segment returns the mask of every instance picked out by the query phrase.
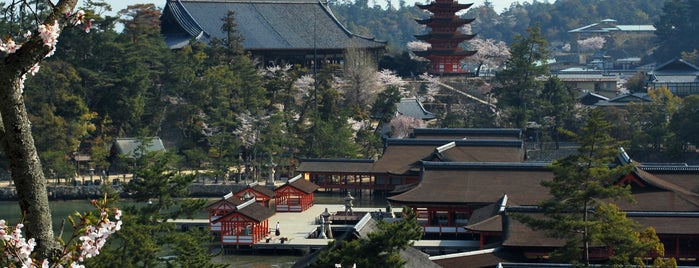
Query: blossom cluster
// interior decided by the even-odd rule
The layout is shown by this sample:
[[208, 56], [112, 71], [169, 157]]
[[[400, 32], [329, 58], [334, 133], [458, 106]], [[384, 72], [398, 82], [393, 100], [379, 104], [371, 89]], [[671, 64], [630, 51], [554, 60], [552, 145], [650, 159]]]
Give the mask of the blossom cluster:
[[[44, 57], [51, 57], [55, 52], [61, 28], [57, 20], [52, 23], [38, 25], [39, 36], [42, 38], [43, 44], [51, 49]], [[17, 42], [10, 37], [4, 41], [0, 38], [0, 52], [4, 52], [6, 54], [12, 54], [18, 51], [22, 46], [21, 42]], [[74, 26], [81, 24], [85, 21], [85, 13], [82, 9], [73, 14], [67, 13], [65, 18], [70, 19], [70, 23]], [[39, 70], [39, 65], [37, 61], [27, 72], [34, 76]], [[24, 86], [24, 82], [26, 79], [26, 72], [21, 76], [19, 89], [23, 90]], [[89, 33], [93, 20], [88, 20], [85, 24], [84, 30]], [[29, 40], [32, 34], [31, 31], [27, 31], [23, 36], [25, 40]]]
[[[68, 267], [75, 268], [84, 268], [83, 262], [87, 259], [98, 255], [101, 249], [105, 244], [108, 237], [120, 229], [122, 224], [121, 219], [121, 211], [116, 208], [105, 208], [103, 204], [93, 200], [93, 204], [100, 210], [99, 217], [95, 217], [92, 213], [88, 213], [81, 215], [78, 213], [80, 219], [79, 224], [72, 226], [77, 230], [81, 230], [75, 236], [79, 237], [80, 243], [70, 243], [64, 246], [63, 255], [59, 259], [53, 260], [53, 265], [48, 259], [40, 260], [36, 260], [33, 255], [34, 248], [36, 245], [34, 238], [26, 239], [22, 234], [23, 223], [18, 224], [13, 228], [7, 225], [5, 220], [0, 220], [0, 246], [2, 246], [2, 255], [0, 255], [0, 264], [6, 267], [41, 268], [55, 267], [58, 268]], [[109, 218], [111, 211], [113, 220]]]

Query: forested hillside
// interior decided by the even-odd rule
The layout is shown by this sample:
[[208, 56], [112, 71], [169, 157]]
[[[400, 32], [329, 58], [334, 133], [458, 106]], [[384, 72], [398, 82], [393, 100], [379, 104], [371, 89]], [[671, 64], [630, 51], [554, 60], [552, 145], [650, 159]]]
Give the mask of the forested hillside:
[[[505, 11], [498, 15], [491, 5], [473, 6], [460, 16], [467, 18], [473, 18], [477, 19], [471, 24], [472, 31], [484, 39], [490, 38], [504, 41], [509, 44], [515, 35], [523, 33], [527, 28], [539, 23], [545, 38], [550, 42], [570, 40], [567, 31], [607, 19], [615, 19], [621, 24], [654, 24], [659, 18], [663, 5], [663, 1], [651, 0], [557, 0], [552, 4], [545, 1], [532, 1], [535, 3], [514, 3]], [[374, 36], [379, 39], [388, 41], [392, 52], [399, 52], [405, 49], [405, 45], [410, 41], [415, 41], [414, 35], [425, 31], [413, 20], [417, 18], [427, 18], [429, 14], [417, 8], [402, 1], [391, 6], [387, 9], [380, 6], [369, 6], [369, 1], [336, 1], [329, 1], [331, 8], [335, 14], [352, 32], [364, 35]], [[470, 1], [458, 1], [463, 4]]]

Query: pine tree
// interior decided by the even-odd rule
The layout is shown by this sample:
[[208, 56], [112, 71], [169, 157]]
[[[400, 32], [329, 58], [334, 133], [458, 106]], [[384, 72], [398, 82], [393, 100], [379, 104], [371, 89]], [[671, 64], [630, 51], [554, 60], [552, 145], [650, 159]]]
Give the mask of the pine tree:
[[547, 41], [545, 40], [538, 25], [537, 26], [528, 28], [526, 36], [517, 36], [510, 48], [511, 57], [506, 62], [507, 69], [498, 72], [496, 78], [503, 86], [494, 90], [500, 106], [508, 113], [510, 122], [513, 127], [524, 128], [531, 117], [535, 108], [535, 100], [541, 93], [543, 87], [540, 78], [549, 74], [547, 62], [550, 53], [547, 49]]
[[647, 234], [643, 239], [633, 237], [639, 237], [637, 224], [628, 218], [615, 205], [608, 203], [618, 199], [632, 200], [630, 188], [616, 183], [619, 178], [631, 172], [632, 165], [615, 161], [619, 144], [607, 134], [611, 126], [604, 118], [603, 112], [599, 110], [592, 110], [580, 134], [575, 138], [580, 145], [578, 153], [556, 161], [552, 165], [554, 180], [542, 182], [550, 191], [551, 198], [539, 204], [545, 216], [542, 220], [520, 215], [514, 216], [534, 228], [544, 230], [548, 235], [565, 240], [567, 244], [551, 254], [554, 260], [570, 263], [590, 263], [590, 248], [602, 246], [610, 248], [614, 253], [609, 262], [627, 264], [635, 257], [643, 257], [651, 253], [663, 254], [657, 248], [662, 245], [656, 237]]
[[413, 240], [418, 240], [422, 235], [421, 228], [417, 221], [417, 214], [411, 209], [407, 207], [403, 207], [403, 215], [402, 220], [393, 223], [389, 223], [382, 221], [378, 222], [380, 230], [369, 234], [366, 238], [362, 238], [351, 241], [333, 241], [329, 243], [328, 250], [322, 252], [315, 263], [310, 267], [333, 267], [337, 264], [347, 267], [356, 264], [356, 267], [379, 267], [396, 268], [405, 266], [405, 261], [401, 259], [399, 252], [411, 245]]

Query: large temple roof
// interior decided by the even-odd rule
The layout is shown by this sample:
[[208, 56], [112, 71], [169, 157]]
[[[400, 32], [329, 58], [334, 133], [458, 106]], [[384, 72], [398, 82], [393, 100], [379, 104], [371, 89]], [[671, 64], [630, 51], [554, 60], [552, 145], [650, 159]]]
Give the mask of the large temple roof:
[[386, 142], [387, 147], [382, 156], [374, 165], [372, 170], [373, 172], [397, 174], [405, 174], [410, 171], [417, 172], [422, 165], [421, 161], [467, 162], [520, 162], [524, 160], [524, 150], [522, 140], [460, 140], [452, 141], [441, 139], [437, 140], [425, 139], [388, 139]]
[[313, 0], [168, 0], [164, 9], [162, 17], [162, 32], [169, 47], [176, 48], [184, 46], [192, 39], [207, 42], [214, 38], [225, 39], [227, 34], [221, 30], [222, 19], [226, 17], [229, 11], [234, 11], [237, 29], [244, 38], [243, 47], [247, 50], [297, 50], [324, 49], [344, 49], [350, 46], [354, 46], [362, 48], [384, 48], [387, 43], [377, 41], [372, 38], [364, 37], [352, 33], [343, 26], [335, 17], [325, 2]]
[[515, 202], [519, 204], [534, 205], [549, 197], [548, 190], [541, 185], [542, 181], [553, 179], [553, 174], [545, 163], [459, 163], [423, 162], [424, 169], [420, 183], [412, 189], [404, 193], [387, 198], [392, 202], [407, 204], [487, 204], [498, 201], [505, 194]]

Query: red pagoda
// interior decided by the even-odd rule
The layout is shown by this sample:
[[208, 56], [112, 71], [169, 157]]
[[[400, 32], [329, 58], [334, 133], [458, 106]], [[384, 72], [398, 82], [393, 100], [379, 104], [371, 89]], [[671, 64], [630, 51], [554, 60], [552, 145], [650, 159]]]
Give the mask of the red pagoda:
[[459, 31], [459, 27], [470, 23], [475, 19], [462, 19], [455, 14], [462, 10], [469, 8], [473, 4], [460, 4], [456, 1], [446, 0], [436, 0], [429, 4], [415, 4], [419, 8], [433, 13], [428, 19], [420, 19], [416, 20], [419, 24], [428, 26], [431, 30], [427, 34], [415, 36], [417, 39], [431, 44], [431, 48], [425, 51], [414, 51], [415, 55], [428, 59], [431, 63], [431, 68], [428, 72], [432, 74], [444, 75], [461, 74], [469, 72], [462, 69], [460, 62], [464, 57], [473, 55], [477, 51], [465, 51], [458, 45], [464, 41], [472, 39], [475, 35], [470, 35], [464, 34]]

